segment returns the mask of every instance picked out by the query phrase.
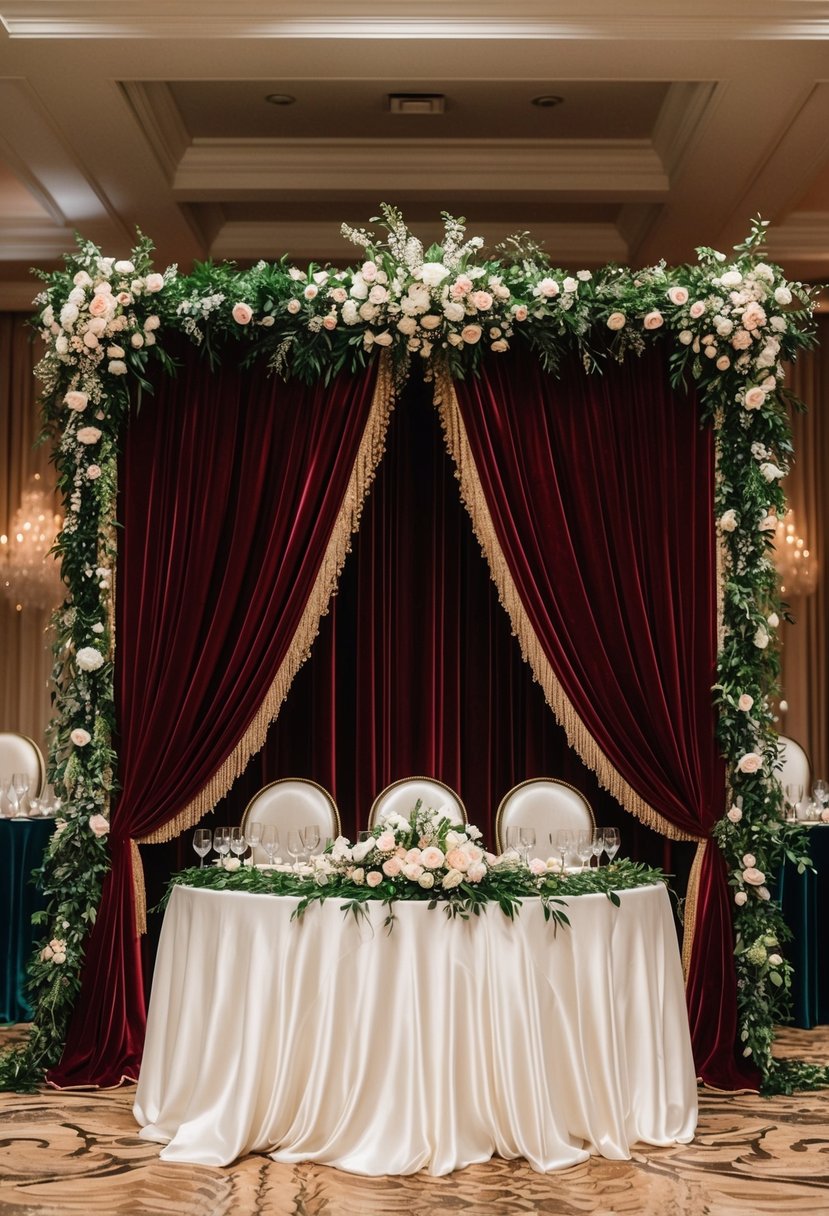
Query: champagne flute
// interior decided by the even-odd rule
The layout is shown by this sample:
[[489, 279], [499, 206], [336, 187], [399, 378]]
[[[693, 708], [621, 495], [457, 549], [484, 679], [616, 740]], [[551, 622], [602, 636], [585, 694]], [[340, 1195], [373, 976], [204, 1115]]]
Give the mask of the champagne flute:
[[320, 830], [318, 825], [312, 824], [304, 826], [301, 830], [301, 836], [305, 851], [309, 860], [312, 853], [316, 850], [320, 843]]
[[211, 833], [209, 829], [201, 828], [195, 831], [193, 838], [193, 847], [200, 859], [199, 864], [199, 868], [203, 868], [204, 862], [204, 858], [211, 849], [212, 841]]
[[267, 855], [269, 863], [272, 867], [275, 863], [276, 855], [279, 848], [279, 835], [276, 825], [270, 823], [262, 825], [261, 830], [261, 843]]
[[230, 848], [234, 855], [240, 859], [247, 850], [247, 845], [242, 828], [239, 826], [233, 826], [230, 830]]
[[593, 854], [593, 834], [591, 829], [582, 829], [578, 831], [576, 845], [576, 853], [581, 863], [582, 873]]
[[228, 827], [218, 827], [214, 829], [213, 838], [213, 848], [219, 855], [220, 866], [222, 865], [225, 857], [228, 853], [230, 849], [230, 836]]
[[604, 849], [608, 858], [608, 862], [612, 862], [620, 847], [620, 833], [618, 828], [614, 827], [607, 827], [603, 829]]

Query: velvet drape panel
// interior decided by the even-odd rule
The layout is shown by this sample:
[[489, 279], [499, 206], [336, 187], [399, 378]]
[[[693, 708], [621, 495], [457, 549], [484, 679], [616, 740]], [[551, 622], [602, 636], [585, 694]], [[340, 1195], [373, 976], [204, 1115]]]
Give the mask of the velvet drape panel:
[[117, 589], [116, 701], [120, 729], [118, 778], [122, 787], [113, 811], [110, 835], [112, 869], [105, 882], [98, 918], [88, 944], [82, 984], [62, 1061], [49, 1078], [55, 1085], [112, 1085], [137, 1074], [144, 1034], [144, 999], [133, 895], [133, 841], [167, 825], [201, 792], [243, 736], [286, 660], [334, 534], [374, 411], [374, 371], [311, 388], [281, 381], [258, 366], [242, 374], [230, 363], [214, 372], [187, 350], [180, 352], [185, 368], [174, 378], [160, 375], [157, 391], [131, 418], [121, 473], [121, 537]]
[[[603, 375], [587, 376], [574, 357], [556, 378], [543, 372], [536, 360], [513, 355], [488, 363], [482, 376], [455, 385], [462, 424], [475, 470], [461, 468], [465, 495], [480, 535], [483, 524], [473, 501], [477, 479], [505, 565], [502, 591], [526, 612], [524, 646], [548, 672], [535, 674], [567, 697], [570, 736], [587, 740], [604, 781], [628, 788], [630, 808], [646, 817], [654, 810], [670, 832], [706, 839], [724, 810], [725, 772], [716, 742], [711, 694], [717, 655], [717, 548], [713, 522], [714, 458], [711, 428], [701, 428], [694, 402], [671, 392], [664, 353], [659, 351], [606, 368]], [[703, 851], [699, 876], [694, 944], [688, 975], [689, 1012], [698, 1073], [706, 1083], [725, 1089], [756, 1085], [754, 1071], [735, 1059], [736, 993], [729, 895], [724, 860], [712, 841]], [[454, 426], [443, 407], [451, 442]]]

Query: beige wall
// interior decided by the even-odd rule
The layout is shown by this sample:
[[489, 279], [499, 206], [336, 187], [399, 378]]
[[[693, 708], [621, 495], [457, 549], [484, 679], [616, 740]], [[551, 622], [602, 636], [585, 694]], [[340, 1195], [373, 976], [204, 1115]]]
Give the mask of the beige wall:
[[[54, 485], [54, 473], [49, 461], [49, 445], [33, 446], [39, 430], [36, 402], [37, 384], [31, 373], [43, 344], [25, 324], [26, 317], [16, 314], [0, 313], [0, 533], [8, 534], [11, 519], [20, 503], [20, 496], [33, 474], [39, 472], [48, 485]], [[27, 608], [19, 613], [5, 595], [0, 594], [0, 730], [15, 730], [34, 738], [44, 751], [44, 734], [50, 711], [48, 679], [51, 668], [49, 611]]]

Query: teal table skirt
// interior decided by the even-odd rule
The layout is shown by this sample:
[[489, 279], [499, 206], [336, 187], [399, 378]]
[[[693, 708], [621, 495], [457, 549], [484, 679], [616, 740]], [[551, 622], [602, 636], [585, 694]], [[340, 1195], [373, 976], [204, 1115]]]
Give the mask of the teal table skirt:
[[41, 891], [31, 882], [32, 871], [40, 866], [46, 844], [55, 826], [54, 819], [32, 820], [16, 820], [0, 819], [0, 1025], [31, 1020], [32, 1012], [25, 995], [26, 974], [35, 936], [31, 916], [45, 905]]
[[792, 1006], [794, 1025], [806, 1029], [829, 1022], [829, 825], [815, 825], [809, 829], [809, 840], [815, 871], [798, 875], [795, 868], [787, 863], [779, 877], [777, 896], [780, 900], [784, 917], [793, 935], [786, 947], [786, 953], [794, 968]]

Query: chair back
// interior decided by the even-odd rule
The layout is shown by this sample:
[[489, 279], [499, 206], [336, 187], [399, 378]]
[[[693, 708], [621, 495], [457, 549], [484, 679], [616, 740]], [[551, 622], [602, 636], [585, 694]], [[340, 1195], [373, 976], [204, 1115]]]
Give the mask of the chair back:
[[807, 754], [801, 745], [791, 738], [780, 735], [777, 742], [783, 747], [783, 761], [779, 776], [782, 793], [782, 799], [785, 800], [785, 794], [786, 786], [790, 784], [803, 785], [803, 798], [808, 799], [811, 795], [811, 768]]
[[[529, 851], [529, 856], [546, 859], [557, 855], [555, 847], [556, 832], [560, 829], [595, 830], [595, 819], [590, 805], [582, 793], [566, 782], [553, 778], [538, 778], [524, 781], [509, 791], [501, 801], [496, 817], [496, 848], [501, 854], [506, 846], [507, 828], [512, 826], [534, 828], [537, 842]], [[579, 865], [578, 859], [572, 852], [565, 857], [565, 865]]]
[[[341, 831], [339, 812], [331, 795], [321, 786], [309, 779], [299, 778], [281, 778], [270, 783], [257, 792], [248, 804], [242, 819], [242, 830], [246, 830], [248, 823], [273, 824], [279, 829], [281, 854], [284, 858], [287, 831], [309, 825], [319, 826], [321, 842], [338, 837]], [[253, 862], [267, 862], [267, 855], [261, 845], [252, 850]]]
[[30, 784], [28, 798], [40, 796], [45, 784], [45, 766], [41, 751], [33, 740], [21, 734], [10, 732], [0, 732], [0, 778], [9, 779], [14, 773], [25, 772], [29, 775]]
[[393, 811], [407, 819], [419, 798], [425, 807], [439, 810], [449, 819], [460, 826], [468, 823], [466, 809], [461, 799], [449, 786], [434, 778], [419, 776], [412, 776], [394, 782], [377, 795], [369, 812], [368, 829], [373, 829], [381, 814]]

